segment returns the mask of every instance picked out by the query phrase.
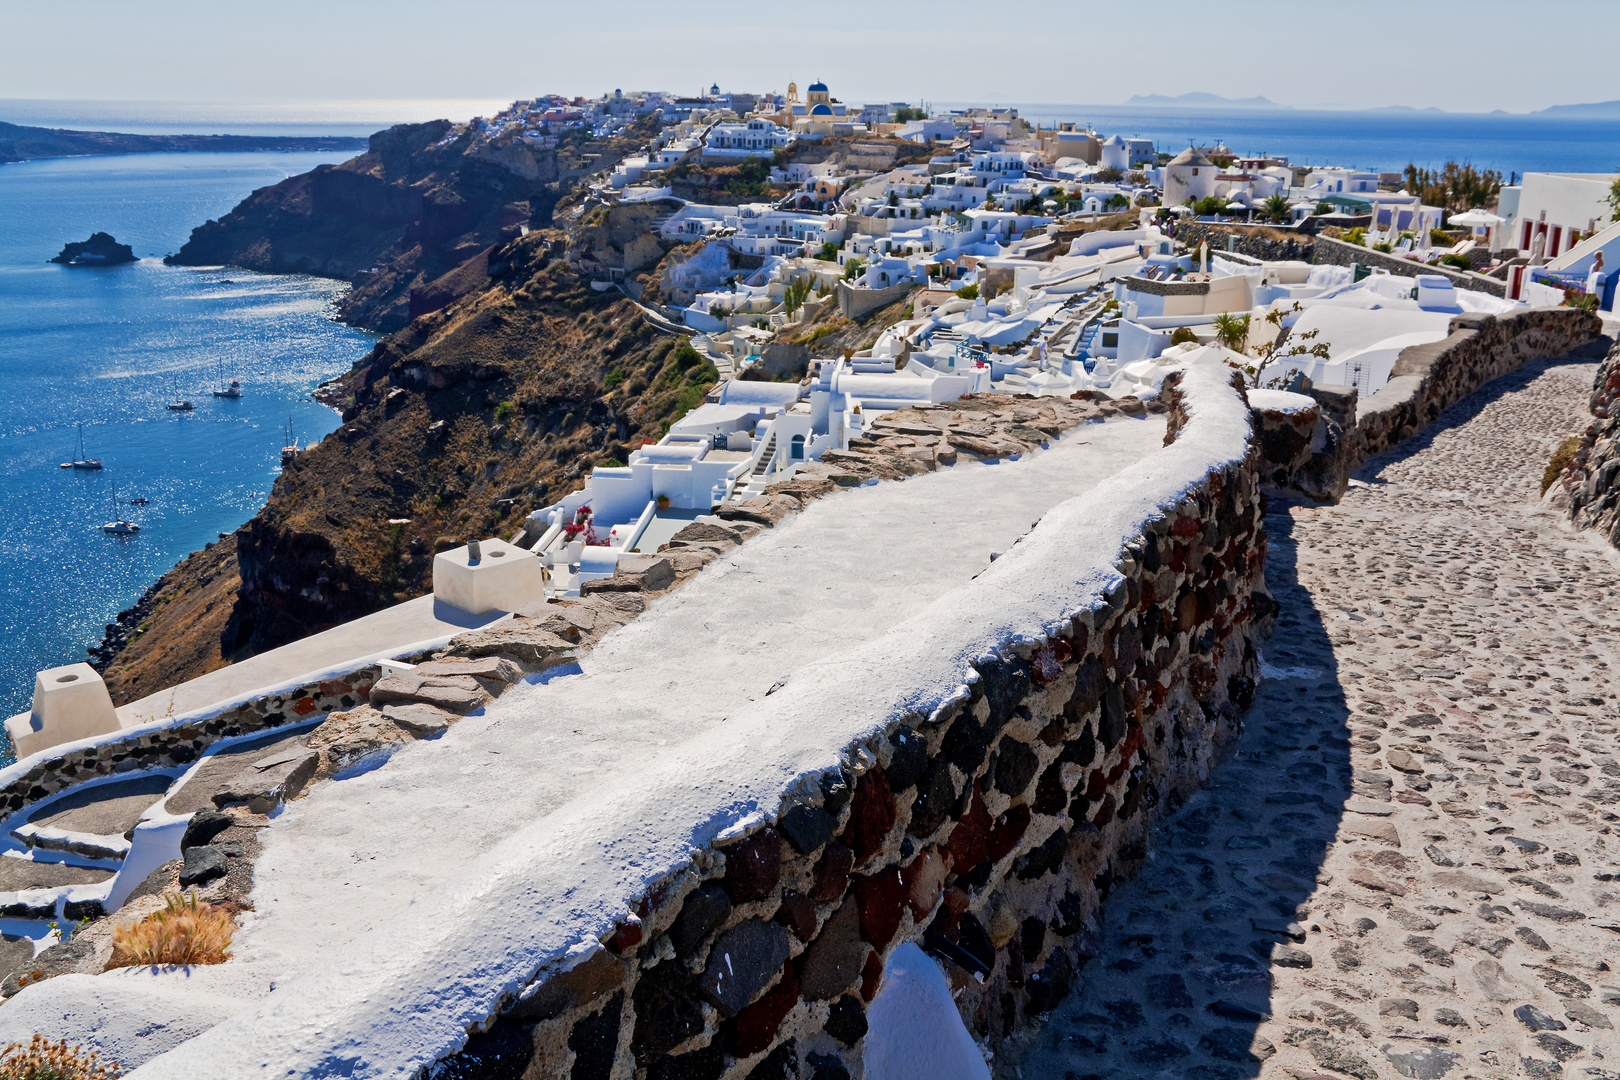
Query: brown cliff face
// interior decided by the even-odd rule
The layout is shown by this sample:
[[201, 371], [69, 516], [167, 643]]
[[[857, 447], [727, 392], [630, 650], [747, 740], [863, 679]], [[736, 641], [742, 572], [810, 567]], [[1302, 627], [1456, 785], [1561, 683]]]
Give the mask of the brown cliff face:
[[500, 242], [514, 238], [525, 224], [548, 225], [555, 202], [584, 170], [608, 167], [653, 133], [652, 120], [583, 154], [583, 134], [566, 137], [556, 149], [538, 149], [516, 139], [493, 145], [476, 140], [472, 132], [442, 120], [390, 128], [371, 137], [367, 152], [337, 166], [325, 166], [256, 191], [222, 219], [202, 224], [170, 262], [179, 265], [236, 265], [265, 272], [306, 273], [349, 280], [355, 287], [339, 302], [339, 318], [358, 326], [385, 332], [402, 329], [409, 320], [455, 297], [428, 287]]
[[[217, 604], [201, 620], [196, 604], [149, 604], [140, 614], [145, 630], [123, 651], [112, 650], [109, 683], [145, 692], [430, 591], [432, 555], [470, 538], [514, 535], [528, 512], [577, 488], [588, 471], [662, 435], [666, 422], [698, 404], [718, 377], [713, 367], [680, 339], [655, 334], [635, 306], [617, 292], [598, 293], [560, 257], [567, 239], [556, 231], [537, 231], [489, 251], [483, 286], [379, 343], [368, 357], [324, 392], [343, 407], [344, 425], [286, 467], [266, 505], [234, 538], [239, 587], [224, 609]], [[190, 561], [160, 580], [157, 597], [199, 596]]]

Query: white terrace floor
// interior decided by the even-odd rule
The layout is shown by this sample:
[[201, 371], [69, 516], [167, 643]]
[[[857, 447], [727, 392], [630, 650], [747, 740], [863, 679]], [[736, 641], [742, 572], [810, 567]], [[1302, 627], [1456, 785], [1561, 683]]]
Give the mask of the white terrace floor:
[[410, 745], [377, 772], [320, 787], [289, 807], [269, 831], [256, 873], [256, 916], [237, 938], [237, 957], [299, 968], [329, 945], [377, 926], [453, 875], [508, 834], [600, 785], [634, 785], [637, 762], [657, 759], [663, 748], [711, 729], [807, 661], [876, 637], [983, 570], [1055, 504], [1079, 495], [1163, 445], [1164, 419], [1153, 417], [1081, 425], [1043, 452], [995, 465], [967, 463], [932, 474], [835, 494], [744, 545], [635, 621], [604, 639], [583, 663], [583, 674], [513, 688], [482, 716], [462, 720], [441, 740]]

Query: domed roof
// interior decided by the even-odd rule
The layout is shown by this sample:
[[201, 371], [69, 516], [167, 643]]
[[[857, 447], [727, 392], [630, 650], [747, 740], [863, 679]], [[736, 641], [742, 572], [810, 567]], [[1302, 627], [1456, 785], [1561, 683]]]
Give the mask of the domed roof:
[[834, 116], [833, 110], [825, 103], [817, 103], [810, 111], [810, 116]]
[[1120, 135], [1116, 134], [1106, 140], [1102, 145], [1109, 146], [1113, 146], [1117, 147], [1126, 145], [1124, 140]]
[[828, 86], [819, 80], [810, 85], [807, 90], [807, 92], [828, 92]]
[[1178, 155], [1168, 164], [1171, 166], [1213, 167], [1213, 163], [1196, 149], [1191, 147]]

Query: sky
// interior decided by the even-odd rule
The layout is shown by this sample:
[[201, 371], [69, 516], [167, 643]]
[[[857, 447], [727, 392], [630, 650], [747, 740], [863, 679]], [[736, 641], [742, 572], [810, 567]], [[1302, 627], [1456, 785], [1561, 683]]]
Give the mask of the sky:
[[1251, 9], [1199, 0], [1160, 0], [1141, 6], [1110, 0], [928, 0], [819, 0], [795, 3], [644, 0], [282, 0], [254, 3], [187, 0], [0, 0], [0, 98], [263, 102], [375, 99], [513, 99], [547, 91], [595, 95], [616, 88], [692, 91], [716, 82], [726, 90], [763, 91], [824, 79], [842, 100], [1113, 104], [1137, 94], [1206, 91], [1229, 97], [1264, 96], [1283, 104], [1526, 112], [1551, 105], [1620, 99], [1620, 69], [1611, 56], [1620, 34], [1620, 4], [1609, 0], [1360, 0], [1353, 5], [1277, 4]]

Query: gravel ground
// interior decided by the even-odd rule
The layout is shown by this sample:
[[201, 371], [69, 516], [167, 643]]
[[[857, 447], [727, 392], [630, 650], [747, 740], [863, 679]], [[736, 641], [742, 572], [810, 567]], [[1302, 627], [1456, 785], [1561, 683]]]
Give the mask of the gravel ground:
[[1034, 1078], [1395, 1078], [1620, 1077], [1620, 836], [1612, 833], [1620, 794], [1614, 661], [1620, 576], [1617, 553], [1537, 504], [1540, 476], [1559, 437], [1582, 428], [1595, 363], [1545, 360], [1498, 380], [1450, 409], [1426, 433], [1366, 465], [1338, 507], [1272, 505], [1269, 580], [1284, 612], [1266, 651], [1268, 676], [1235, 755], [1158, 833], [1144, 872], [1105, 900], [1100, 953], [1018, 1062], [1003, 1054], [1000, 1074]]

